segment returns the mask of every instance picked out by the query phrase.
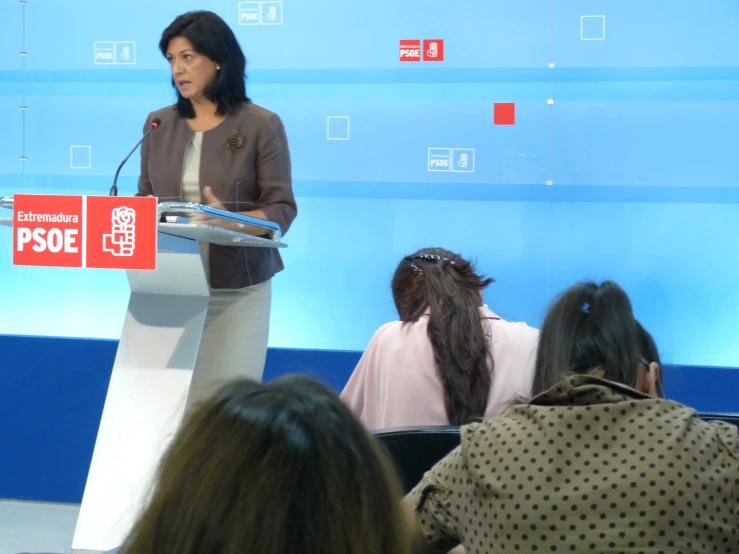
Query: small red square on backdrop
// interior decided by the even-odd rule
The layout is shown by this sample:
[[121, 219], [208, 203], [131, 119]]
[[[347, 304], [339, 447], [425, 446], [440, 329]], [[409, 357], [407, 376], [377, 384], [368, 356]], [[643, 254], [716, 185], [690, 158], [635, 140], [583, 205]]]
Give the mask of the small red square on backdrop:
[[515, 103], [494, 103], [494, 125], [515, 125]]
[[96, 268], [139, 270], [156, 270], [157, 248], [157, 226], [158, 222], [157, 199], [152, 197], [112, 197], [108, 196], [96, 197], [87, 197], [87, 268]]
[[423, 60], [433, 62], [444, 62], [444, 39], [427, 39], [423, 41]]
[[15, 194], [14, 199], [13, 253], [13, 264], [24, 266], [67, 267], [82, 267], [84, 245], [83, 240], [83, 196], [39, 195]]
[[400, 62], [421, 62], [421, 39], [418, 40], [400, 40]]

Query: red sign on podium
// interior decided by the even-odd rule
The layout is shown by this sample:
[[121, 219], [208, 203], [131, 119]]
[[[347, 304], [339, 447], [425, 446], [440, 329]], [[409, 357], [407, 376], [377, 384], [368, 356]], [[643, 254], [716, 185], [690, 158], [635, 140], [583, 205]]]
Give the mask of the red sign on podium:
[[146, 197], [97, 197], [18, 194], [14, 196], [13, 265], [35, 266], [151, 270], [156, 269], [158, 215], [156, 198]]
[[87, 197], [86, 258], [88, 268], [151, 270], [156, 269], [157, 237], [157, 198], [127, 198], [104, 196], [102, 197]]
[[62, 267], [82, 267], [83, 257], [83, 222], [84, 216], [83, 197], [75, 196], [15, 195], [14, 200], [14, 248], [13, 265], [51, 266]]

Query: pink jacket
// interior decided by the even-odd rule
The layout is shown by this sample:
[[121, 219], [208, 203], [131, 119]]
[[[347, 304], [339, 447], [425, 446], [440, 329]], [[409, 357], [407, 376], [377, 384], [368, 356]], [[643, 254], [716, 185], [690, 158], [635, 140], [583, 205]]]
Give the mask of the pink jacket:
[[[438, 377], [431, 344], [427, 336], [428, 316], [422, 316], [417, 322], [405, 325], [398, 321], [385, 324], [377, 330], [340, 396], [369, 430], [403, 427], [449, 425], [444, 405], [443, 387]], [[539, 332], [523, 323], [515, 323], [504, 321], [485, 306], [479, 309], [491, 342], [494, 364], [493, 377], [485, 417], [490, 418], [504, 410], [519, 397], [529, 396]]]

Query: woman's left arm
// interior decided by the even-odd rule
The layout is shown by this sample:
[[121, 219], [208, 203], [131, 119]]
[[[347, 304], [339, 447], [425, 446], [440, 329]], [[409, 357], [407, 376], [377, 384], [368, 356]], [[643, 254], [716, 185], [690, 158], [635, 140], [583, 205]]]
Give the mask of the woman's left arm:
[[271, 221], [279, 225], [284, 236], [297, 214], [297, 207], [292, 189], [291, 162], [287, 137], [280, 117], [276, 114], [272, 114], [265, 129], [259, 131], [258, 138], [257, 169], [257, 185], [259, 189], [259, 194], [256, 203], [259, 208], [244, 214]]
[[[282, 235], [286, 234], [297, 213], [297, 207], [292, 188], [291, 163], [287, 137], [281, 120], [277, 114], [272, 114], [267, 124], [259, 131], [257, 139], [256, 174], [259, 193], [255, 203], [260, 208], [239, 213], [244, 215], [277, 223], [280, 227]], [[223, 204], [213, 193], [211, 187], [204, 187], [203, 193], [205, 200], [210, 206], [226, 210]], [[268, 231], [257, 227], [247, 226], [239, 230], [244, 233], [260, 236], [268, 235]]]

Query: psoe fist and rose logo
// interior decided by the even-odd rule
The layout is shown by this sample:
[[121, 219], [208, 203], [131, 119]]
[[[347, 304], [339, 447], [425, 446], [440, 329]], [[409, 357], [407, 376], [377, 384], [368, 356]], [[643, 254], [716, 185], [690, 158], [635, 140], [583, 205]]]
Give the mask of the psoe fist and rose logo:
[[134, 256], [136, 237], [136, 211], [130, 207], [124, 206], [113, 209], [111, 220], [111, 233], [103, 235], [103, 251], [111, 253], [113, 256], [130, 257]]
[[152, 198], [96, 197], [42, 195], [15, 195], [14, 200], [14, 230], [13, 265], [144, 270], [156, 270], [157, 234], [157, 200]]

